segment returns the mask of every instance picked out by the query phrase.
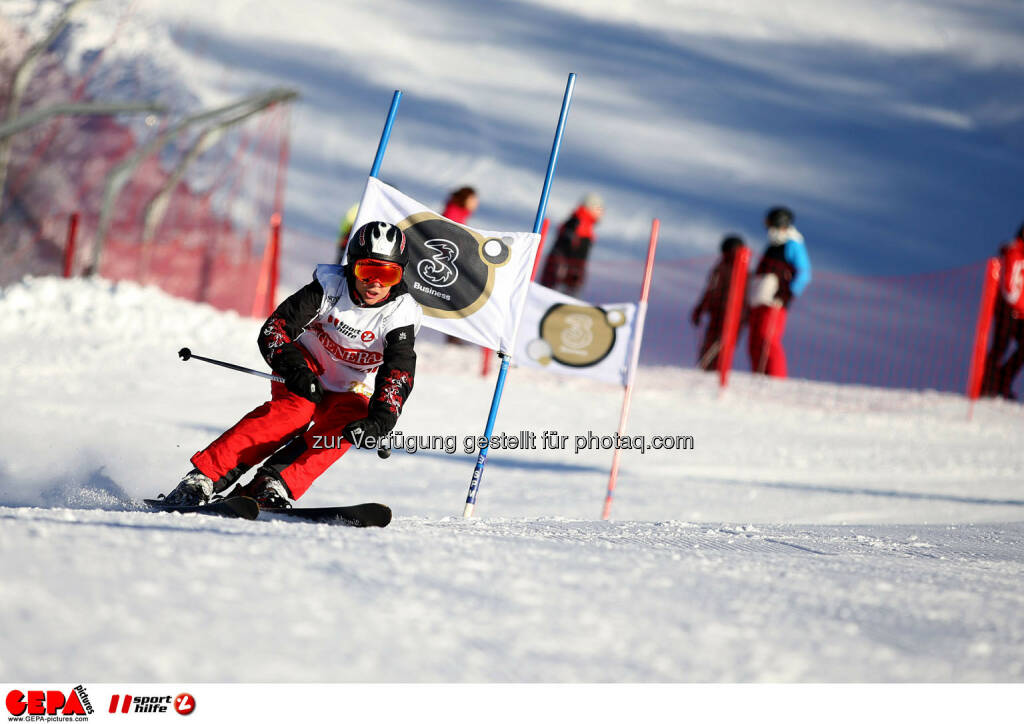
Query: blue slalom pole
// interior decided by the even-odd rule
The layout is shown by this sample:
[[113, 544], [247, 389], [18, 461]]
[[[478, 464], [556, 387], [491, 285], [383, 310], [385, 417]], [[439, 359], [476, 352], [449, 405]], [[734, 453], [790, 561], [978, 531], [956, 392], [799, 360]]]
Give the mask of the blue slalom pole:
[[[393, 94], [392, 100], [389, 109], [373, 163], [369, 176], [377, 178], [390, 137], [393, 125], [401, 98], [402, 92], [396, 89]], [[378, 450], [378, 456], [382, 459], [387, 459], [391, 454], [389, 449], [381, 446]]]
[[402, 94], [401, 90], [395, 90], [393, 96], [387, 117], [369, 176], [377, 178], [391, 134], [393, 124], [395, 119]]
[[[576, 77], [576, 73], [570, 73], [568, 78], [558, 121], [533, 229], [533, 233], [539, 233], [545, 216], [550, 190], [555, 171]], [[510, 355], [500, 354], [502, 360], [493, 397], [483, 437], [489, 441], [492, 435], [510, 362]], [[480, 450], [471, 480], [463, 513], [464, 518], [472, 517], [481, 481], [489, 447], [484, 445]]]

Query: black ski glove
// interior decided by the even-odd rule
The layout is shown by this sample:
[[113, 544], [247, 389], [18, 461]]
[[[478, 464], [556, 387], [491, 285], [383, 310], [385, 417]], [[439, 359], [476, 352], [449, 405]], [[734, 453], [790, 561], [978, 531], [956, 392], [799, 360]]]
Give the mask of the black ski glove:
[[285, 381], [285, 385], [288, 390], [314, 403], [318, 403], [322, 401], [324, 394], [322, 386], [317, 376], [306, 366], [291, 368], [281, 374]]
[[345, 426], [342, 432], [342, 436], [356, 447], [369, 448], [375, 448], [379, 446], [381, 437], [387, 433], [380, 421], [372, 417], [368, 417], [351, 422]]

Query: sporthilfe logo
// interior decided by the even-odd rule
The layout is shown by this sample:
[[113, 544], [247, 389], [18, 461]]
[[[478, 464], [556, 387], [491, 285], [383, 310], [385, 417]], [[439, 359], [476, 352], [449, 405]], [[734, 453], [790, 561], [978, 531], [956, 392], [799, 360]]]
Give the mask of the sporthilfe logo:
[[190, 715], [195, 709], [195, 705], [196, 703], [194, 697], [188, 693], [181, 693], [174, 698], [174, 708], [177, 713], [181, 715]]

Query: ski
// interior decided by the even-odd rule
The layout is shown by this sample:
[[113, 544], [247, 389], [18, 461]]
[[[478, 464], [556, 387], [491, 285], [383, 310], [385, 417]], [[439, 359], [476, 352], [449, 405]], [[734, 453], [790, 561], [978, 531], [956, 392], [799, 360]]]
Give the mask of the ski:
[[286, 508], [262, 509], [259, 513], [286, 516], [321, 523], [329, 523], [361, 527], [385, 527], [391, 522], [392, 512], [388, 506], [377, 503], [367, 503], [349, 506], [310, 508]]
[[392, 512], [388, 506], [377, 503], [370, 503], [347, 506], [312, 508], [294, 508], [260, 509], [254, 499], [243, 496], [233, 496], [216, 500], [208, 504], [195, 506], [176, 506], [167, 504], [161, 499], [147, 499], [143, 501], [156, 511], [184, 513], [194, 513], [243, 518], [249, 520], [256, 520], [261, 514], [278, 515], [321, 523], [347, 525], [357, 527], [385, 527], [391, 522]]
[[145, 499], [144, 502], [152, 507], [155, 511], [185, 513], [195, 513], [228, 517], [236, 517], [254, 521], [259, 515], [259, 505], [251, 498], [238, 496], [231, 498], [220, 499], [204, 505], [192, 506], [179, 506], [169, 505], [161, 499]]

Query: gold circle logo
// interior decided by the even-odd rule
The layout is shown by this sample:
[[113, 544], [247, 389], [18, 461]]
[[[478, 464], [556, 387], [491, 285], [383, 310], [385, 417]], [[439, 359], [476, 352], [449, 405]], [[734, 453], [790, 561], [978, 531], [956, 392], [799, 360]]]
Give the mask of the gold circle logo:
[[598, 364], [610, 353], [615, 344], [616, 335], [615, 328], [625, 323], [625, 315], [619, 310], [606, 311], [599, 307], [578, 305], [556, 304], [549, 308], [542, 318], [539, 327], [539, 339], [530, 343], [527, 348], [529, 355], [543, 365], [553, 360], [570, 367], [586, 367]]

